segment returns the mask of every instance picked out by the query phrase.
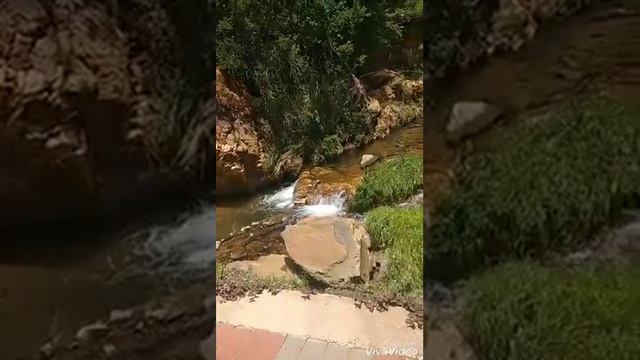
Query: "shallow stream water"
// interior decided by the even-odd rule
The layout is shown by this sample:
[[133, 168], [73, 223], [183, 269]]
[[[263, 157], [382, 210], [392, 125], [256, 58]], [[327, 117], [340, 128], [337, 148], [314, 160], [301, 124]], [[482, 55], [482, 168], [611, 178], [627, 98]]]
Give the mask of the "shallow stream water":
[[215, 230], [215, 205], [211, 199], [191, 206], [174, 208], [148, 214], [118, 228], [77, 228], [31, 234], [4, 234], [0, 251], [0, 359], [32, 358], [38, 354], [40, 346], [53, 339], [68, 340], [83, 326], [109, 315], [111, 310], [131, 307], [194, 282], [213, 280], [215, 253], [213, 237]]

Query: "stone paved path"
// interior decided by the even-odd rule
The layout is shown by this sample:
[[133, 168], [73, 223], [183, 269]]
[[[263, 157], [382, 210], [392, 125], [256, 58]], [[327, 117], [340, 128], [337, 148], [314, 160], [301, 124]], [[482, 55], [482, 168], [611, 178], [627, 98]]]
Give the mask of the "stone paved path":
[[217, 323], [216, 329], [215, 360], [348, 360], [404, 360], [409, 358], [392, 355], [374, 355], [373, 351], [383, 349], [364, 349], [344, 346], [327, 341], [250, 328], [222, 323]]

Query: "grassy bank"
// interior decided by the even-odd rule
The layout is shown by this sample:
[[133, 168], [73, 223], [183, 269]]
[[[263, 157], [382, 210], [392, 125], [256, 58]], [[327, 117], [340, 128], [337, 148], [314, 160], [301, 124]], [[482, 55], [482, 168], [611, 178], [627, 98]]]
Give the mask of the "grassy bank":
[[480, 360], [606, 360], [610, 359], [629, 360], [640, 358], [640, 275], [639, 271], [582, 270], [547, 267], [530, 263], [520, 263], [500, 266], [472, 279], [466, 289], [463, 314], [463, 329]]
[[402, 156], [375, 165], [369, 169], [365, 173], [362, 184], [357, 189], [354, 197], [349, 206], [351, 211], [358, 212], [364, 212], [376, 207], [393, 204], [406, 199], [422, 188], [423, 168], [423, 158], [413, 155]]
[[378, 207], [367, 214], [366, 226], [371, 238], [373, 248], [384, 250], [388, 262], [387, 271], [383, 279], [388, 285], [391, 290], [406, 293], [410, 292], [422, 293], [423, 289], [423, 209], [418, 207], [406, 209], [386, 207]]
[[452, 193], [436, 211], [436, 221], [431, 230], [427, 245], [428, 264], [451, 263], [480, 265], [507, 259], [541, 255], [549, 251], [561, 251], [577, 247], [590, 240], [594, 234], [612, 221], [625, 206], [633, 205], [640, 194], [640, 111], [604, 101], [593, 101], [564, 108], [547, 119], [524, 124], [508, 134], [495, 148], [470, 160], [468, 164], [469, 171], [459, 174], [459, 182]]

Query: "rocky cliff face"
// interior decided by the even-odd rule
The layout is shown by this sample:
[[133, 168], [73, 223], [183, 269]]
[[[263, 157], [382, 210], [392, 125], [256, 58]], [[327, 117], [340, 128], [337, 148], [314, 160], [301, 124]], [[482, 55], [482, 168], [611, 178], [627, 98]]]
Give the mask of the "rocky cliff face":
[[143, 0], [114, 1], [80, 0], [0, 0], [0, 220], [0, 226], [28, 225], [81, 218], [116, 209], [129, 201], [154, 196], [170, 181], [158, 165], [166, 138], [156, 130], [165, 128], [171, 103], [167, 101], [169, 85], [181, 78], [180, 60], [171, 54], [179, 53], [179, 40], [169, 14], [159, 1]]
[[271, 130], [267, 123], [257, 118], [247, 89], [241, 82], [232, 80], [220, 69], [216, 69], [216, 101], [217, 105], [216, 124], [216, 194], [229, 194], [251, 192], [266, 185], [271, 181], [263, 167], [271, 135]]

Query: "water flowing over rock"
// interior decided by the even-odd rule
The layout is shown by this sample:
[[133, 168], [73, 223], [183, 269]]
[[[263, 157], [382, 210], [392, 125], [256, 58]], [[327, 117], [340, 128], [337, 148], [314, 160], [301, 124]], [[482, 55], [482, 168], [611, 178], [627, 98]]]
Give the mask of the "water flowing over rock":
[[369, 253], [370, 239], [364, 227], [353, 219], [334, 217], [310, 217], [302, 220], [294, 225], [287, 226], [282, 234], [287, 251], [292, 260], [313, 277], [323, 282], [333, 285], [354, 280], [365, 281], [369, 280], [372, 266]]
[[320, 202], [324, 199], [328, 199], [337, 196], [339, 196], [345, 199], [349, 199], [354, 195], [357, 188], [361, 181], [361, 174], [349, 174], [323, 167], [316, 167], [302, 172], [296, 184], [294, 191], [294, 203], [298, 205], [305, 205], [316, 204]]

